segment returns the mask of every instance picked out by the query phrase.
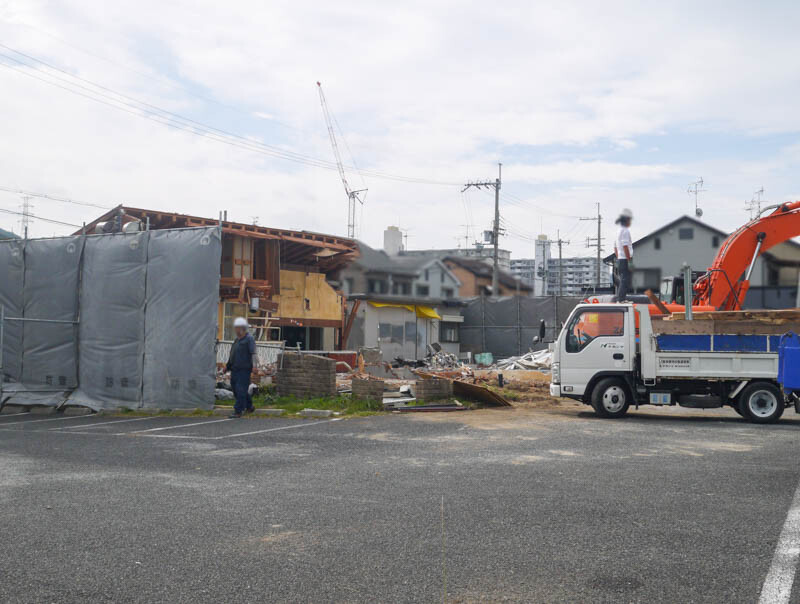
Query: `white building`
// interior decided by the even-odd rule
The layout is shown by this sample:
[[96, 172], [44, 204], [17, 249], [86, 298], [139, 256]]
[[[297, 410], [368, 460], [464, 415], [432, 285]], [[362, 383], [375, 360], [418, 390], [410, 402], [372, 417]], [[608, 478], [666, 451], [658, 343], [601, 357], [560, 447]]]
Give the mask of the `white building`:
[[[560, 268], [558, 258], [549, 258], [548, 262], [546, 295], [558, 294], [566, 296], [581, 296], [594, 292], [597, 286], [597, 273], [598, 259], [594, 257], [571, 257], [562, 259]], [[600, 261], [600, 289], [607, 289], [612, 287], [612, 277], [609, 267]]]

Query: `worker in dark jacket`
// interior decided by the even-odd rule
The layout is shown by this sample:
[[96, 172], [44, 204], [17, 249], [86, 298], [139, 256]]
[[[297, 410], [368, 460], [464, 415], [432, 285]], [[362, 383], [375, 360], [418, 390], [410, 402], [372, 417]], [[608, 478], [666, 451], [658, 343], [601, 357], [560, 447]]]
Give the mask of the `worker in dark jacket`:
[[251, 374], [256, 358], [256, 350], [254, 338], [248, 331], [248, 324], [245, 318], [239, 317], [234, 320], [234, 328], [236, 335], [236, 340], [231, 344], [230, 356], [226, 366], [227, 370], [231, 372], [231, 384], [235, 398], [234, 412], [229, 418], [240, 418], [246, 412], [250, 413], [254, 411], [252, 400], [249, 393]]

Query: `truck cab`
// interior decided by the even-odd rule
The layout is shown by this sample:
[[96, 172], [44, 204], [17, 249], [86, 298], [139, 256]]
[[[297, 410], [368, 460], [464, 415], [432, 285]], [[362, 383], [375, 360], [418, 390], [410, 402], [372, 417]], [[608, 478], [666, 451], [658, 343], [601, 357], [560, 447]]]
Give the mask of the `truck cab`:
[[553, 354], [551, 395], [557, 397], [562, 396], [583, 401], [599, 380], [613, 376], [627, 380], [633, 370], [636, 353], [635, 320], [632, 304], [611, 303], [607, 304], [580, 304], [574, 309], [557, 340], [551, 346]]

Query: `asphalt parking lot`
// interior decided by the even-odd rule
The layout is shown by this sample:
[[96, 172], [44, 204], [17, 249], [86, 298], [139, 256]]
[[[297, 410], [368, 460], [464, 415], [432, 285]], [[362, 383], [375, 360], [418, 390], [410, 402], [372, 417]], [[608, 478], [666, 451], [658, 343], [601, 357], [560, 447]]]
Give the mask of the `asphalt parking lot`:
[[337, 420], [244, 419], [159, 417], [39, 417], [28, 414], [0, 417], [0, 602], [250, 602], [255, 600], [301, 602], [479, 602], [715, 602], [800, 601], [800, 587], [791, 591], [798, 550], [796, 514], [789, 514], [800, 478], [800, 423], [790, 411], [777, 426], [754, 426], [729, 413], [634, 412], [623, 420], [601, 420], [574, 404], [558, 408], [378, 416]]

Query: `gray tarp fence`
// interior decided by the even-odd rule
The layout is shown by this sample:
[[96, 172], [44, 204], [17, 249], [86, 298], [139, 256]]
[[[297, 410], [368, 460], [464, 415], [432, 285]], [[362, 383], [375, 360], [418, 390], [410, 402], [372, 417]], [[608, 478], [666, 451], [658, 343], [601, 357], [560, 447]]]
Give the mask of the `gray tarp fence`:
[[[6, 403], [59, 405], [63, 403], [85, 405], [95, 409], [120, 407], [191, 408], [212, 408], [214, 400], [215, 351], [221, 241], [218, 229], [211, 227], [0, 242], [0, 301], [11, 320], [4, 321], [3, 372], [8, 382], [3, 384]], [[16, 317], [68, 321], [76, 323], [50, 323], [12, 320]]]
[[552, 341], [560, 328], [560, 324], [583, 298], [575, 297], [529, 297], [515, 296], [492, 298], [483, 296], [470, 299], [462, 312], [464, 320], [460, 327], [460, 345], [462, 351], [476, 353], [491, 352], [496, 359], [524, 354], [531, 349], [538, 350], [546, 347], [546, 344], [532, 345], [533, 338], [538, 335], [540, 320], [544, 319], [546, 326], [545, 341]]

